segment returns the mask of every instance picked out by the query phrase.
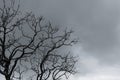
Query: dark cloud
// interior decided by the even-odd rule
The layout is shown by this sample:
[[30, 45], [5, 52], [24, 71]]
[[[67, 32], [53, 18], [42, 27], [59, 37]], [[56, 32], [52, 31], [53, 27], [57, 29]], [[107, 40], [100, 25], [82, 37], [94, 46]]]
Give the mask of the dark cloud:
[[[49, 19], [52, 19], [50, 20], [59, 24], [64, 24], [65, 26], [69, 26], [74, 28], [77, 33], [78, 30], [78, 35], [81, 39], [83, 46], [85, 49], [86, 50], [100, 50], [107, 49], [107, 50], [114, 47], [117, 43], [116, 39], [116, 35], [115, 30], [118, 24], [119, 18], [120, 10], [117, 9], [119, 9], [118, 2], [117, 0], [115, 1], [111, 1], [105, 0], [107, 1], [101, 0], [71, 0], [67, 1], [63, 0], [36, 0], [33, 2], [32, 0], [26, 1], [28, 0], [24, 1], [24, 2], [26, 9], [31, 10], [36, 13], [44, 16]], [[76, 29], [77, 27], [77, 31]]]

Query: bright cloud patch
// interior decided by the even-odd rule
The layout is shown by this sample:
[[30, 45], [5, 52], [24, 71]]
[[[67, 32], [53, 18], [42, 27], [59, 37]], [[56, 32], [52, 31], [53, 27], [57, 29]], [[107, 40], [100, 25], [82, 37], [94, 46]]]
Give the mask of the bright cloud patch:
[[[80, 54], [80, 60], [78, 64], [78, 67], [80, 71], [80, 74], [74, 76], [70, 76], [72, 77], [68, 80], [120, 80], [120, 64], [104, 64], [104, 61], [103, 63], [96, 58], [97, 57], [92, 56], [88, 53], [86, 53], [80, 46], [79, 49], [77, 45], [77, 48], [73, 47], [73, 53]], [[86, 71], [85, 74], [84, 73], [83, 75], [84, 71]]]
[[[95, 68], [91, 68], [91, 71], [93, 71], [86, 74], [87, 75], [81, 75], [73, 76], [69, 79], [72, 80], [120, 80], [120, 75], [119, 77], [120, 71], [120, 65], [108, 66], [104, 66], [106, 65], [100, 66], [99, 64], [99, 66]], [[92, 64], [91, 63], [91, 65], [92, 65]], [[89, 69], [90, 69], [90, 68], [89, 67]]]

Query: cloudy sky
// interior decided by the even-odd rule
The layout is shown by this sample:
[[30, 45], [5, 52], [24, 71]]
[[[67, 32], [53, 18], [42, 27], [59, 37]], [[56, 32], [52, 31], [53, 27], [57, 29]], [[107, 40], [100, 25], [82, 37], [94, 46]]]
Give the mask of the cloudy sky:
[[79, 55], [79, 61], [77, 65], [77, 70], [78, 68], [79, 72], [77, 75], [73, 76], [71, 76], [70, 80], [120, 80], [120, 33], [120, 0], [33, 0], [21, 0], [22, 6], [21, 10], [22, 9], [26, 11], [33, 11], [35, 14], [44, 16], [46, 18], [52, 22], [53, 23], [58, 25], [65, 26], [69, 27], [75, 31], [74, 35], [75, 37], [79, 37], [80, 41], [80, 43], [72, 47], [72, 51], [75, 55]]
[[71, 50], [75, 55], [79, 55], [79, 61], [77, 65], [77, 68], [79, 72], [77, 75], [71, 76], [70, 80], [120, 80], [120, 32], [120, 0], [21, 0], [21, 9], [27, 12], [28, 11], [33, 11], [35, 14], [43, 16], [47, 19], [51, 21], [52, 23], [63, 26], [68, 27], [74, 30], [75, 31], [74, 35], [75, 37], [79, 37], [80, 41], [80, 43], [76, 45], [73, 46]]

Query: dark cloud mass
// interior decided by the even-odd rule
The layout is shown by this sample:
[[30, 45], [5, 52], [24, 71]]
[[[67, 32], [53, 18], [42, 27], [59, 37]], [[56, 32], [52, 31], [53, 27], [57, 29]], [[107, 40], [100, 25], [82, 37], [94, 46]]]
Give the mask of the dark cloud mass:
[[[67, 26], [67, 24], [74, 28], [78, 28], [77, 29], [79, 28], [78, 35], [80, 35], [81, 41], [82, 39], [83, 46], [85, 49], [92, 50], [97, 49], [99, 50], [108, 48], [113, 47], [116, 43], [116, 36], [115, 30], [118, 24], [119, 18], [119, 7], [117, 4], [116, 6], [117, 2], [116, 0], [114, 3], [107, 1], [106, 2], [103, 0], [71, 0], [67, 1], [63, 0], [37, 0], [33, 2], [31, 0], [31, 2], [26, 1], [26, 3], [24, 3], [29, 5], [26, 5], [28, 9], [30, 9], [43, 15], [47, 18], [53, 20], [53, 22], [57, 22], [59, 24], [65, 24], [63, 25]], [[77, 27], [76, 26], [77, 24]]]

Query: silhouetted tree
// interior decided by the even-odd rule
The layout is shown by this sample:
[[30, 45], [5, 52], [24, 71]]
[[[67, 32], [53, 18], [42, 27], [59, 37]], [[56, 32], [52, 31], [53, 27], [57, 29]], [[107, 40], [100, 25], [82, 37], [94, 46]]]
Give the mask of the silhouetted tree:
[[[67, 76], [68, 73], [71, 74], [75, 73], [75, 68], [74, 68], [76, 60], [75, 59], [75, 58], [68, 53], [69, 54], [61, 54], [59, 50], [60, 50], [61, 47], [65, 46], [69, 46], [76, 42], [75, 40], [71, 40], [70, 37], [72, 31], [63, 30], [65, 31], [61, 32], [59, 28], [52, 26], [50, 22], [48, 23], [44, 21], [43, 17], [36, 17], [34, 14], [30, 13], [26, 13], [25, 16], [23, 16], [19, 9], [19, 3], [18, 1], [18, 5], [15, 0], [2, 0], [2, 2], [0, 8], [0, 73], [5, 76], [5, 79], [8, 80], [14, 80], [14, 78], [21, 80], [22, 78], [22, 74], [27, 71], [30, 70], [34, 71], [36, 73], [34, 79], [39, 80], [46, 80], [50, 79], [57, 80], [64, 76], [68, 77]], [[29, 63], [29, 68], [26, 64], [25, 66], [25, 62]]]

